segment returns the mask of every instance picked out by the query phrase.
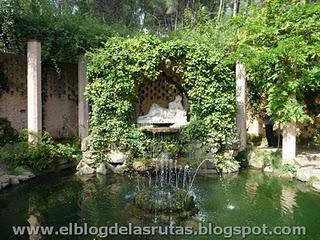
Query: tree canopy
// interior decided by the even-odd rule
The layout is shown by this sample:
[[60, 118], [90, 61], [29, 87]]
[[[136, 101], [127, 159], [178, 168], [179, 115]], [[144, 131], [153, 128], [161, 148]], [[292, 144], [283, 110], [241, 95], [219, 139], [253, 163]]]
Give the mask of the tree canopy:
[[51, 1], [43, 0], [36, 1], [32, 0], [6, 0], [0, 2], [0, 49], [5, 52], [26, 53], [26, 44], [29, 39], [36, 39], [42, 42], [42, 54], [45, 61], [75, 62], [80, 54], [97, 47], [102, 46], [102, 43], [107, 41], [110, 36], [121, 35], [121, 31], [115, 30], [113, 27], [102, 24], [93, 16], [79, 11], [74, 12], [70, 9], [62, 10], [56, 7]]
[[[285, 123], [296, 117], [298, 121], [313, 120], [315, 115], [319, 114], [319, 109], [315, 111], [315, 102], [311, 101], [320, 91], [320, 4], [303, 4], [294, 1], [290, 4], [286, 1], [274, 1], [268, 1], [263, 9], [257, 9], [253, 11], [251, 16], [246, 20], [240, 29], [242, 38], [239, 41], [238, 53], [245, 62], [250, 71], [249, 90], [252, 96], [258, 92], [266, 94], [267, 100], [267, 112], [272, 115], [274, 119]], [[256, 94], [252, 101], [259, 102]]]

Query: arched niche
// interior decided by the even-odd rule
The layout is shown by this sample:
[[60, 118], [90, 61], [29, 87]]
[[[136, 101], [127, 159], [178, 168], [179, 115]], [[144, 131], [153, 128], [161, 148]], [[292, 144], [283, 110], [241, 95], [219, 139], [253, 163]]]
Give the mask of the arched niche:
[[186, 94], [182, 87], [181, 83], [181, 79], [177, 77], [168, 76], [165, 72], [161, 72], [159, 76], [156, 80], [152, 81], [147, 81], [143, 84], [137, 87], [138, 95], [138, 101], [136, 105], [136, 116], [141, 116], [147, 114], [152, 104], [155, 103], [164, 108], [168, 108], [168, 104], [174, 100], [177, 95], [182, 96], [182, 103], [185, 110], [188, 110], [188, 102]]

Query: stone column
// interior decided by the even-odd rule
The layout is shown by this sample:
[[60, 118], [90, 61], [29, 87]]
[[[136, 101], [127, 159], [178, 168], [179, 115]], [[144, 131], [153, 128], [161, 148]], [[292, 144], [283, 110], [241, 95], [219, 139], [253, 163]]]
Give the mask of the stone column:
[[27, 104], [28, 126], [28, 130], [31, 134], [30, 133], [27, 140], [31, 143], [36, 142], [38, 139], [35, 134], [39, 133], [42, 129], [42, 111], [41, 88], [41, 43], [36, 40], [29, 40], [27, 46]]
[[88, 136], [88, 113], [89, 107], [84, 95], [86, 84], [87, 86], [88, 80], [87, 82], [86, 63], [86, 59], [84, 55], [83, 55], [79, 57], [78, 66], [78, 117], [79, 133], [79, 137], [82, 139]]
[[283, 164], [294, 164], [294, 160], [296, 156], [296, 124], [295, 120], [292, 120], [290, 123], [283, 128], [282, 150], [282, 156]]
[[237, 111], [236, 118], [237, 132], [239, 136], [240, 144], [240, 151], [244, 150], [246, 147], [246, 94], [246, 76], [245, 67], [242, 63], [237, 63], [236, 66], [236, 103]]

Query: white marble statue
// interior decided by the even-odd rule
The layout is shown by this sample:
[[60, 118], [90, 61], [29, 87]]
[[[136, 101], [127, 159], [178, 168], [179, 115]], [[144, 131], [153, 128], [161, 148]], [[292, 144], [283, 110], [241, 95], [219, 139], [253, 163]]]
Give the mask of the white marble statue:
[[168, 108], [163, 108], [157, 104], [153, 103], [150, 108], [148, 113], [146, 115], [140, 116], [138, 118], [137, 123], [142, 124], [166, 123], [171, 124], [182, 124], [187, 123], [187, 119], [186, 112], [183, 107], [182, 102], [182, 97], [179, 95], [177, 95], [174, 101], [170, 102]]

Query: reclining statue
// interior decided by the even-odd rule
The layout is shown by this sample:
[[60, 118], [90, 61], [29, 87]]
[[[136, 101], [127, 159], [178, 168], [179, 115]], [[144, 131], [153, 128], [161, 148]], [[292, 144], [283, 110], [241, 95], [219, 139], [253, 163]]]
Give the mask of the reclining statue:
[[182, 124], [187, 123], [187, 116], [186, 112], [183, 107], [182, 102], [182, 97], [179, 95], [177, 95], [174, 101], [170, 102], [168, 108], [164, 108], [155, 103], [152, 104], [147, 114], [142, 116], [138, 116], [137, 123], [144, 124], [151, 123], [149, 124], [159, 123], [178, 124]]

